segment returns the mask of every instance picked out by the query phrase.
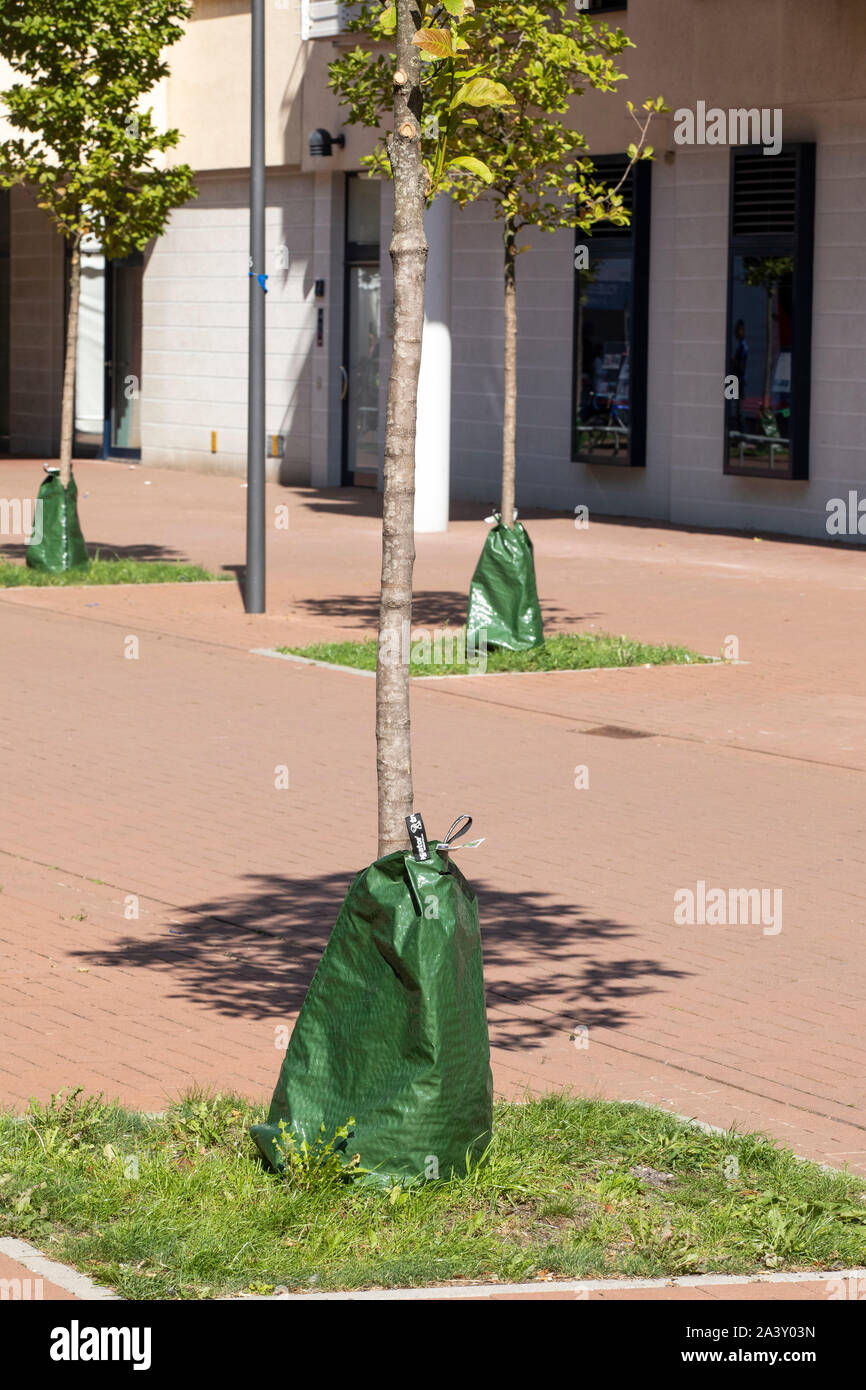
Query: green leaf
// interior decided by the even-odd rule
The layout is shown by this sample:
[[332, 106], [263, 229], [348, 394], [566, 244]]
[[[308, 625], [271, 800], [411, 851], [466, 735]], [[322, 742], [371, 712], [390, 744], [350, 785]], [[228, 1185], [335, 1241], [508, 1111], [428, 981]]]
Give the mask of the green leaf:
[[451, 33], [446, 29], [419, 29], [412, 38], [412, 44], [433, 57], [439, 59], [445, 59], [457, 57], [453, 47]]
[[487, 78], [477, 77], [465, 83], [459, 88], [450, 105], [449, 111], [462, 104], [466, 104], [475, 107], [514, 105], [514, 99], [504, 85]]
[[387, 36], [393, 36], [396, 30], [397, 17], [396, 12], [396, 3], [387, 7], [378, 18], [377, 28]]
[[463, 169], [481, 179], [488, 184], [493, 182], [493, 175], [488, 166], [479, 159], [473, 156], [459, 156], [449, 161], [446, 167]]

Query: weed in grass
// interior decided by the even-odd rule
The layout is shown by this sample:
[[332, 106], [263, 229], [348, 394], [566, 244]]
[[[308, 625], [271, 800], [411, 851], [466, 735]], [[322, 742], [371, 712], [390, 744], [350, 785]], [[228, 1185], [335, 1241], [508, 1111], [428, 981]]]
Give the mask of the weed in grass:
[[[293, 1188], [303, 1191], [332, 1187], [338, 1183], [368, 1172], [360, 1167], [360, 1155], [348, 1153], [348, 1143], [354, 1132], [355, 1119], [351, 1117], [328, 1138], [323, 1123], [312, 1145], [304, 1138], [299, 1140], [282, 1119], [279, 1123], [280, 1138], [273, 1140], [282, 1176]], [[389, 1188], [389, 1199], [392, 1204], [400, 1196], [401, 1188]]]

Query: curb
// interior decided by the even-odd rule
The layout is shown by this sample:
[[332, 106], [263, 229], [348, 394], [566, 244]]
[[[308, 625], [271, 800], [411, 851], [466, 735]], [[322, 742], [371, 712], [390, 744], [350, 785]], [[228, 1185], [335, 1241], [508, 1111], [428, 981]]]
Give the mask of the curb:
[[39, 1250], [28, 1243], [16, 1238], [0, 1238], [0, 1253], [15, 1261], [42, 1278], [54, 1284], [82, 1300], [123, 1301], [118, 1294], [102, 1286], [97, 1285], [85, 1275], [70, 1267], [47, 1258]]

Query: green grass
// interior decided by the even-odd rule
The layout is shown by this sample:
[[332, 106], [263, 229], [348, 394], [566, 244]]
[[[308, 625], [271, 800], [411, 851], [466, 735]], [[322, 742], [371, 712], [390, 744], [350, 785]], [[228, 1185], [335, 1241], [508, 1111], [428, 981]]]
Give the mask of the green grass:
[[23, 564], [0, 560], [0, 588], [24, 586], [63, 586], [137, 584], [176, 582], [224, 581], [232, 576], [215, 574], [197, 565], [160, 561], [147, 561], [127, 558], [107, 559], [96, 556], [88, 567], [55, 573], [49, 573], [28, 568]]
[[[438, 652], [431, 636], [425, 651], [414, 640], [410, 647], [410, 676], [421, 676], [482, 673], [488, 673], [562, 670], [666, 664], [698, 664], [713, 660], [684, 647], [661, 644], [645, 644], [624, 636], [580, 633], [553, 635], [536, 648], [521, 652], [493, 650], [477, 654], [471, 662], [446, 659], [464, 652], [462, 633], [451, 629], [451, 641], [441, 637]], [[376, 668], [377, 642], [372, 639], [358, 642], [350, 641], [318, 644], [304, 647], [278, 646], [277, 651], [319, 661], [372, 671]]]
[[414, 1285], [455, 1280], [529, 1280], [540, 1277], [651, 1277], [712, 1272], [743, 1273], [773, 1269], [827, 1271], [866, 1263], [866, 1183], [847, 1174], [826, 1172], [759, 1135], [707, 1134], [661, 1111], [631, 1105], [557, 1096], [497, 1106], [494, 1139], [485, 1159], [463, 1178], [383, 1191], [329, 1171], [281, 1178], [261, 1165], [247, 1129], [263, 1112], [238, 1099], [192, 1095], [152, 1120], [73, 1093], [19, 1117], [0, 1115], [0, 1234], [19, 1236], [133, 1299], [210, 1297], [232, 1291]]

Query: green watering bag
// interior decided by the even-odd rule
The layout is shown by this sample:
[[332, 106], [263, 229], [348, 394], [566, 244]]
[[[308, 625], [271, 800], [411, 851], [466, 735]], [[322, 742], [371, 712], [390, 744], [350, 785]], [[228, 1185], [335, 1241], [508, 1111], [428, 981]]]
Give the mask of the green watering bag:
[[532, 541], [519, 520], [510, 529], [504, 526], [496, 513], [495, 524], [488, 535], [471, 581], [466, 635], [467, 649], [478, 650], [480, 633], [484, 632], [487, 647], [500, 647], [515, 651], [527, 650], [543, 642], [543, 627], [537, 594]]
[[70, 478], [68, 486], [64, 489], [57, 470], [51, 470], [41, 485], [38, 493], [34, 528], [26, 553], [26, 565], [33, 569], [56, 573], [88, 565], [89, 559], [77, 515], [77, 488], [74, 478]]
[[414, 852], [393, 852], [360, 872], [349, 889], [291, 1035], [266, 1122], [250, 1129], [266, 1161], [281, 1171], [288, 1137], [297, 1150], [303, 1141], [329, 1140], [352, 1118], [349, 1137], [334, 1146], [341, 1158], [371, 1172], [368, 1181], [382, 1182], [465, 1173], [467, 1157], [478, 1158], [491, 1140], [492, 1088], [477, 900], [465, 878], [449, 858], [449, 842], [428, 846], [420, 816], [408, 817]]

